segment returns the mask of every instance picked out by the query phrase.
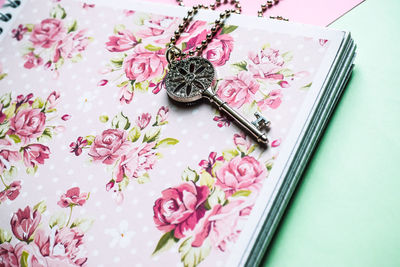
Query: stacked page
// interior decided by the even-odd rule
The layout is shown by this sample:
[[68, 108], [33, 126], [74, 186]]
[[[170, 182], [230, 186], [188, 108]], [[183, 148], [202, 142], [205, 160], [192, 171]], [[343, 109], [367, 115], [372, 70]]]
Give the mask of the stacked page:
[[[248, 119], [253, 121], [255, 111], [272, 121], [268, 136], [270, 143], [267, 147], [259, 145], [229, 119], [204, 101], [191, 106], [178, 105], [168, 98], [163, 83], [168, 65], [165, 55], [167, 43], [186, 14], [187, 9], [130, 1], [98, 1], [94, 4], [71, 1], [23, 1], [9, 26], [0, 36], [0, 211], [0, 263], [6, 266], [200, 266], [254, 266], [259, 263], [299, 178], [327, 122], [352, 70], [355, 47], [349, 33], [299, 24], [235, 15], [231, 16], [202, 54], [216, 69], [218, 79], [215, 89], [218, 96]], [[200, 11], [177, 43], [180, 49], [187, 50], [201, 43], [219, 13], [210, 11]]]

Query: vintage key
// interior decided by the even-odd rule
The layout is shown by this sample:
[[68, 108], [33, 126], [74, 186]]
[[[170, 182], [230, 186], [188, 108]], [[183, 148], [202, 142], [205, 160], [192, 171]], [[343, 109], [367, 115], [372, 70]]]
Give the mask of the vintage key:
[[217, 96], [213, 89], [215, 86], [215, 70], [212, 64], [207, 59], [197, 56], [195, 56], [180, 60], [169, 61], [169, 70], [165, 79], [165, 84], [168, 95], [174, 100], [179, 102], [190, 103], [198, 100], [203, 97], [208, 98], [210, 102], [215, 104], [219, 109], [226, 113], [231, 117], [243, 128], [249, 131], [257, 141], [265, 145], [268, 144], [267, 134], [261, 130], [270, 126], [270, 122], [260, 114], [257, 112], [254, 114], [257, 120], [250, 122], [236, 111], [230, 107], [227, 103]]

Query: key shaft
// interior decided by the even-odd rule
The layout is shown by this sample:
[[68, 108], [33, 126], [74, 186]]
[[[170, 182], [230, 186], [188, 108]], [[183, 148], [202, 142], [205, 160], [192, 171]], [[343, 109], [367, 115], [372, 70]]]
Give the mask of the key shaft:
[[232, 108], [215, 93], [211, 87], [209, 87], [209, 88], [203, 91], [203, 96], [207, 98], [210, 102], [215, 104], [218, 108], [220, 110], [224, 112], [234, 119], [239, 125], [240, 126], [245, 129], [252, 134], [257, 141], [266, 145], [269, 143], [266, 133], [263, 132], [254, 125], [248, 120], [235, 110]]

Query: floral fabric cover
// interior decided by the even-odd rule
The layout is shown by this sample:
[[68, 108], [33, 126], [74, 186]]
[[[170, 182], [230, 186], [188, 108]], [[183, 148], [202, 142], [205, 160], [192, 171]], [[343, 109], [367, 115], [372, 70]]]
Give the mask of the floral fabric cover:
[[[250, 215], [259, 193], [271, 170], [308, 92], [329, 44], [328, 40], [274, 33], [226, 24], [202, 54], [216, 67], [219, 79], [216, 89], [219, 96], [248, 117], [258, 110], [273, 122], [269, 134], [271, 143], [267, 149], [261, 148], [237, 128], [235, 124], [208, 104], [201, 104], [187, 107], [177, 106], [169, 100], [163, 87], [166, 70], [165, 46], [180, 22], [180, 18], [71, 1], [38, 0], [29, 2], [22, 10], [13, 26], [13, 30], [5, 36], [0, 45], [0, 214], [0, 266], [164, 266], [221, 266], [226, 261]], [[183, 34], [178, 44], [184, 51], [200, 43], [208, 32], [209, 23], [195, 20]]]

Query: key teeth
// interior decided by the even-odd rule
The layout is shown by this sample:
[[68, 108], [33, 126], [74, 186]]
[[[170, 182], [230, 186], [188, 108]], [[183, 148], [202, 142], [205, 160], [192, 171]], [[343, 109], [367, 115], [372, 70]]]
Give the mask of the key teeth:
[[261, 130], [261, 129], [270, 127], [271, 122], [268, 120], [258, 112], [255, 112], [254, 114], [256, 118], [256, 120], [251, 123], [256, 127]]

